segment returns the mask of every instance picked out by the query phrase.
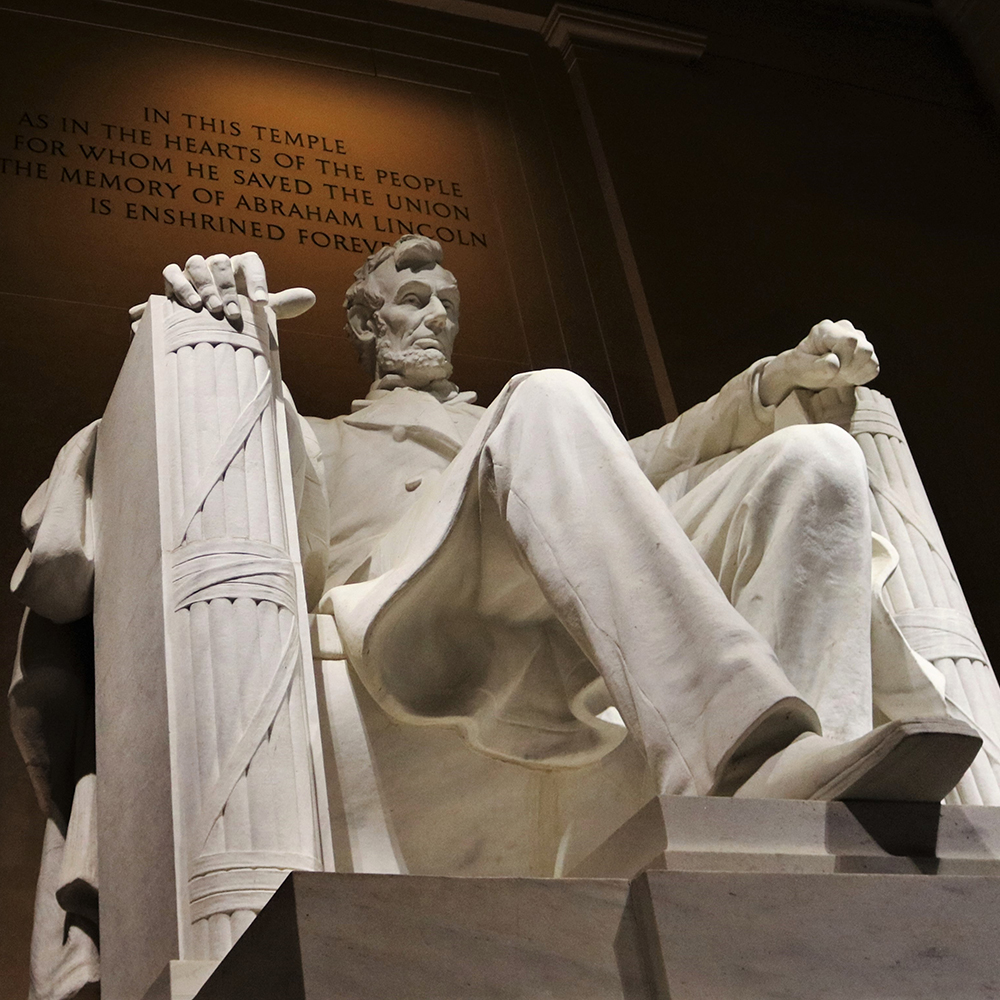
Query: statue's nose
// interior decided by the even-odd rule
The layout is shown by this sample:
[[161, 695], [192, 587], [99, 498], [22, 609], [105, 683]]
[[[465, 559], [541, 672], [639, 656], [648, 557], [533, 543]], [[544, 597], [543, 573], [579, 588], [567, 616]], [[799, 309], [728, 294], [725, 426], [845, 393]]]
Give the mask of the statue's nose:
[[428, 314], [424, 321], [424, 325], [436, 332], [443, 330], [448, 318], [446, 309], [441, 301], [436, 296], [432, 297], [428, 306]]

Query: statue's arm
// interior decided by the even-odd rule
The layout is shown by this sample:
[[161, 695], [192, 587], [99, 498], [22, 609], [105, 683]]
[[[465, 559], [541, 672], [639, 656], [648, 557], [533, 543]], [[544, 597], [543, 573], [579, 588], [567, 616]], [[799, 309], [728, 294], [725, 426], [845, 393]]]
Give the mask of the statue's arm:
[[308, 608], [313, 610], [325, 590], [330, 540], [330, 509], [322, 451], [310, 420], [299, 415], [287, 389], [283, 384], [282, 389], [287, 423], [292, 481], [298, 529], [299, 546]]
[[748, 446], [772, 431], [774, 426], [774, 409], [796, 388], [813, 392], [852, 392], [855, 386], [865, 384], [878, 374], [878, 362], [871, 344], [864, 333], [845, 320], [835, 322], [825, 320], [815, 325], [797, 346], [775, 357], [761, 360], [728, 382], [715, 396], [683, 413], [675, 421], [630, 442], [639, 463], [657, 489], [673, 475], [700, 463]]
[[629, 442], [640, 466], [657, 489], [673, 475], [707, 460], [747, 446], [771, 432], [774, 425], [774, 407], [764, 407], [760, 400], [758, 386], [763, 369], [770, 359], [763, 359], [729, 381], [717, 394], [687, 410], [670, 423]]

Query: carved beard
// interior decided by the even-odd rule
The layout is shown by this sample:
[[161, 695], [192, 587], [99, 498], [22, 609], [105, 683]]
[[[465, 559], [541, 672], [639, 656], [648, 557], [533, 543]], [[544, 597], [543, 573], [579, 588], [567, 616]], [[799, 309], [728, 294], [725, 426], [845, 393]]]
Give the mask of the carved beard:
[[415, 347], [399, 348], [393, 345], [388, 337], [384, 335], [387, 331], [384, 322], [376, 315], [375, 319], [377, 328], [376, 353], [376, 367], [377, 377], [393, 374], [399, 375], [406, 384], [416, 387], [423, 387], [437, 381], [449, 379], [454, 367], [441, 351], [435, 348], [425, 348]]
[[376, 356], [378, 376], [389, 374], [399, 374], [406, 383], [419, 387], [441, 380], [449, 378], [453, 370], [451, 362], [438, 349], [415, 348], [396, 349], [384, 343], [377, 345]]

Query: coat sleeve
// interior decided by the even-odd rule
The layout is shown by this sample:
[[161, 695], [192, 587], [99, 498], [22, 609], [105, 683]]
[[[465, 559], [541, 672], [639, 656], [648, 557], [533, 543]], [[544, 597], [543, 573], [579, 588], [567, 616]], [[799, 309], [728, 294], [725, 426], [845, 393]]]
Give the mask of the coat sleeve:
[[774, 407], [766, 407], [760, 402], [758, 388], [761, 371], [770, 358], [764, 358], [732, 379], [714, 396], [684, 412], [672, 422], [629, 442], [640, 466], [657, 489], [674, 475], [698, 464], [731, 452], [744, 449], [772, 431], [774, 426]]
[[100, 421], [96, 421], [77, 433], [59, 452], [50, 475], [29, 500], [22, 513], [22, 529], [28, 546], [13, 574], [10, 590], [37, 614], [60, 624], [78, 620], [91, 612], [94, 568], [93, 530], [91, 520], [91, 497], [93, 466]]
[[322, 595], [326, 584], [329, 549], [329, 504], [321, 449], [309, 419], [298, 414], [287, 388], [283, 387], [294, 495], [298, 527], [298, 536], [308, 609], [312, 611]]
[[76, 434], [59, 453], [50, 476], [24, 507], [22, 526], [28, 546], [11, 580], [12, 591], [28, 605], [19, 638], [9, 698], [10, 725], [47, 821], [36, 898], [31, 950], [31, 995], [42, 1000], [67, 1000], [100, 975], [97, 942], [97, 907], [93, 633], [91, 613], [93, 586], [93, 535], [90, 513], [92, 473], [99, 423], [95, 422]]
[[99, 421], [78, 432], [59, 452], [48, 480], [35, 493], [24, 508], [22, 526], [28, 546], [12, 577], [11, 589], [28, 607], [19, 637], [9, 698], [11, 726], [42, 808], [65, 831], [78, 779], [94, 770], [93, 723], [93, 637], [91, 616], [93, 587], [93, 533], [90, 516], [91, 481]]

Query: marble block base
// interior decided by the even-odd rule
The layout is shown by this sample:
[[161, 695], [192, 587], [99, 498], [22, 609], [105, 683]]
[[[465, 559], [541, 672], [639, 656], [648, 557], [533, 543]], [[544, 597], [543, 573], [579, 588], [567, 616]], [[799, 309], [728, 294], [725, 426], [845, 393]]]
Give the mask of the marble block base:
[[684, 797], [665, 797], [651, 801], [568, 873], [572, 876], [630, 878], [647, 869], [792, 873], [860, 873], [1000, 876], [1000, 808], [981, 806], [942, 806], [926, 803], [882, 802], [827, 802]]
[[441, 1000], [650, 1000], [650, 978], [629, 896], [627, 880], [554, 880], [523, 878], [478, 878], [297, 872], [290, 875], [197, 995], [202, 1000]]
[[218, 961], [195, 961], [173, 960], [165, 968], [146, 993], [143, 1000], [192, 1000], [218, 965]]
[[1000, 995], [1000, 961], [997, 957], [997, 933], [1000, 928], [1000, 879], [936, 875], [808, 874], [648, 871], [635, 884], [636, 903], [656, 935], [654, 974], [658, 995], [675, 1000], [887, 1000], [985, 1000]]

